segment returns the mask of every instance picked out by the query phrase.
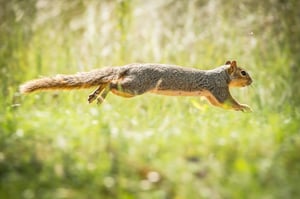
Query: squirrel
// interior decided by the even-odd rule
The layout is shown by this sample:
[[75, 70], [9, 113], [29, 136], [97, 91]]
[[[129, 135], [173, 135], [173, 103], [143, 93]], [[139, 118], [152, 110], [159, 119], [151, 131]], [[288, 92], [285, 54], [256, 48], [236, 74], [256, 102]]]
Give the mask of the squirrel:
[[173, 65], [145, 63], [143, 64], [136, 63], [117, 67], [108, 67], [88, 72], [79, 73], [72, 75], [57, 75], [53, 77], [45, 77], [27, 82], [20, 86], [20, 93], [29, 93], [40, 90], [69, 89], [75, 89], [97, 87], [88, 97], [88, 102], [91, 103], [95, 100], [99, 103], [103, 102], [109, 92], [111, 92], [116, 95], [128, 98], [143, 94], [147, 92], [164, 95], [175, 96], [204, 96], [212, 105], [226, 109], [231, 109], [241, 111], [252, 112], [251, 108], [247, 105], [241, 104], [234, 99], [230, 93], [229, 87], [244, 87], [252, 84], [252, 79], [248, 73], [243, 69], [237, 66], [236, 61], [227, 61], [225, 65], [209, 70], [203, 70]]

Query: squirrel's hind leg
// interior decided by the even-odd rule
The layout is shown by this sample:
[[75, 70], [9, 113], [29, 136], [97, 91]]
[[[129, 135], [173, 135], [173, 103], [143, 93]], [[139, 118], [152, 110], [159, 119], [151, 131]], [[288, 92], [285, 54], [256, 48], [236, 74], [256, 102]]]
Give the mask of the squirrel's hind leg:
[[101, 92], [100, 96], [97, 97], [97, 104], [101, 104], [104, 100], [110, 91], [110, 86], [106, 86], [104, 90]]
[[[102, 94], [104, 90], [107, 86], [108, 85], [100, 85], [99, 87], [88, 96], [88, 102], [91, 103], [98, 98], [99, 94]], [[105, 98], [107, 94], [106, 92], [106, 95], [103, 97]]]
[[126, 81], [122, 80], [123, 81], [111, 83], [110, 86], [111, 92], [116, 95], [119, 96], [127, 98], [129, 98], [133, 97], [139, 94], [136, 91], [136, 87], [137, 87], [134, 83], [130, 81]]

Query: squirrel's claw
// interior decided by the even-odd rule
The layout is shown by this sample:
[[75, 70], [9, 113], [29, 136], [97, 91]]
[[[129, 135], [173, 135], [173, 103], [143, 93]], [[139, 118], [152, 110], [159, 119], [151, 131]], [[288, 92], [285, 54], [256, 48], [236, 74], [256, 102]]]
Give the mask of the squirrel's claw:
[[239, 110], [243, 111], [244, 112], [253, 112], [253, 110], [247, 105], [243, 104], [241, 105]]
[[89, 95], [88, 98], [88, 102], [91, 103], [96, 99], [97, 99], [97, 95], [94, 93], [93, 93]]

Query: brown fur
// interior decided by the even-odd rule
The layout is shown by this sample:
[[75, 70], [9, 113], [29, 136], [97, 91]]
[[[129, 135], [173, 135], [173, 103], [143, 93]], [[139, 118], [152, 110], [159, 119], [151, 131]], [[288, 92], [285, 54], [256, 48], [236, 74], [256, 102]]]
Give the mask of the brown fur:
[[240, 104], [232, 97], [229, 91], [229, 87], [243, 87], [252, 84], [252, 79], [246, 71], [236, 65], [236, 61], [227, 61], [223, 66], [210, 70], [202, 70], [172, 65], [158, 64], [132, 64], [119, 67], [110, 67], [83, 73], [79, 73], [74, 75], [59, 75], [52, 77], [46, 77], [30, 81], [20, 86], [21, 93], [28, 93], [40, 90], [67, 89], [73, 89], [86, 88], [98, 86], [96, 90], [89, 95], [88, 101], [90, 103], [97, 99], [98, 103], [102, 103], [106, 96], [110, 92], [123, 97], [132, 97], [149, 92], [163, 95], [178, 96], [205, 96], [211, 104], [222, 108], [246, 111], [252, 111], [247, 105]]

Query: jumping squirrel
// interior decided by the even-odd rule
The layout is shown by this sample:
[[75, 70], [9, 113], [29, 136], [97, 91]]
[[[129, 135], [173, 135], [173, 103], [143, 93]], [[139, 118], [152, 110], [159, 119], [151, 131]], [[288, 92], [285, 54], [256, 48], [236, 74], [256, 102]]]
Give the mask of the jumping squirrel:
[[230, 93], [229, 87], [244, 87], [250, 85], [252, 82], [250, 75], [243, 69], [237, 66], [236, 61], [228, 61], [223, 65], [211, 70], [201, 70], [193, 68], [184, 67], [173, 65], [144, 63], [146, 64], [132, 64], [116, 67], [108, 67], [88, 72], [79, 73], [72, 75], [57, 75], [53, 77], [46, 77], [32, 80], [20, 86], [20, 93], [27, 93], [40, 90], [69, 89], [75, 89], [97, 87], [97, 89], [90, 94], [87, 101], [90, 103], [97, 99], [97, 103], [102, 103], [109, 92], [124, 97], [132, 97], [149, 92], [163, 95], [176, 96], [204, 96], [212, 105], [227, 109], [232, 109], [240, 111], [251, 111], [249, 105], [241, 104], [234, 99]]

